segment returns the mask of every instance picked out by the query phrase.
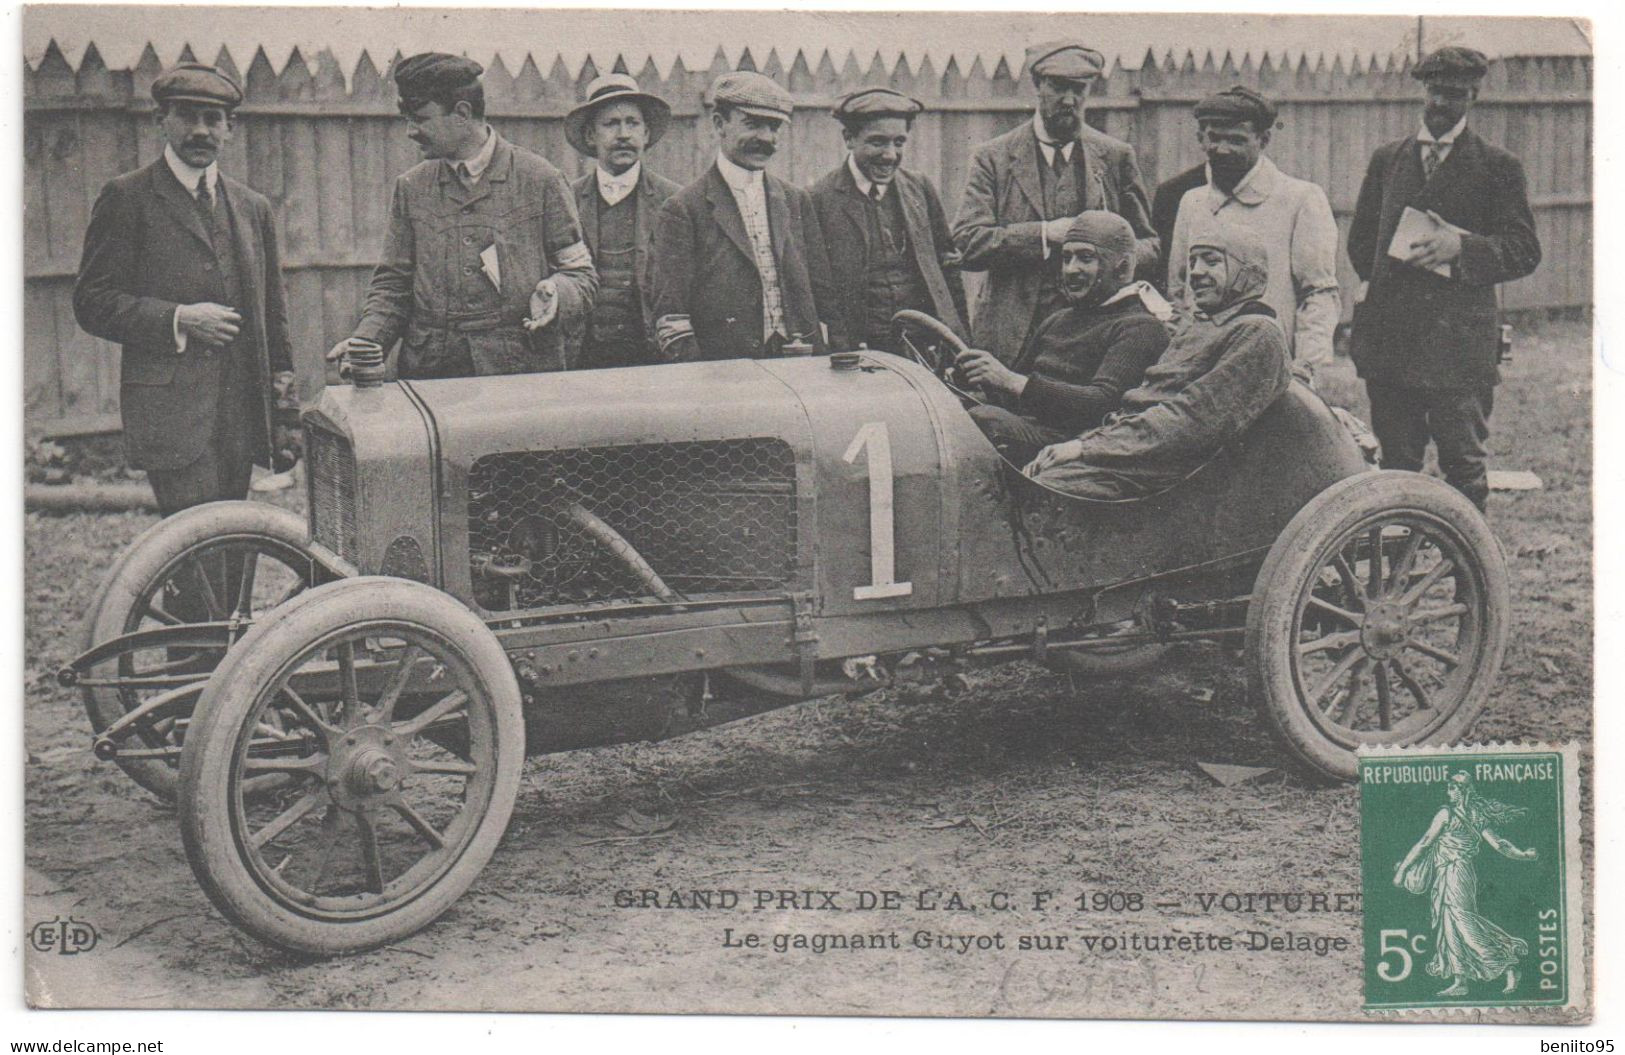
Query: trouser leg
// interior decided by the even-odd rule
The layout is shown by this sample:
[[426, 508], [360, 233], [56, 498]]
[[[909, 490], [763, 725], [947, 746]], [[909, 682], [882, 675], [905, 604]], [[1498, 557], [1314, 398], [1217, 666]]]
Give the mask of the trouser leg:
[[1423, 393], [1411, 389], [1367, 381], [1366, 386], [1371, 408], [1372, 429], [1381, 447], [1383, 468], [1420, 472], [1428, 440], [1428, 424], [1427, 405]]
[[1072, 438], [1069, 434], [1044, 425], [998, 406], [985, 405], [971, 407], [969, 414], [993, 444], [1006, 459], [1018, 466], [1024, 466], [1032, 460], [1043, 447]]
[[1447, 482], [1468, 498], [1482, 511], [1486, 509], [1488, 490], [1486, 463], [1487, 459], [1488, 419], [1493, 408], [1494, 388], [1486, 387], [1481, 389], [1457, 390], [1437, 393], [1431, 401], [1428, 415], [1429, 425], [1438, 451], [1440, 468]]

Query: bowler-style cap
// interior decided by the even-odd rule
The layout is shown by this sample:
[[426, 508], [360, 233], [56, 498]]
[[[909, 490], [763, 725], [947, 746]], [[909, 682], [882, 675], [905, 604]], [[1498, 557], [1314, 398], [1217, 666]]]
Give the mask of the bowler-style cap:
[[1457, 45], [1449, 45], [1436, 50], [1424, 58], [1410, 73], [1413, 77], [1424, 82], [1438, 80], [1470, 86], [1474, 85], [1486, 75], [1488, 68], [1488, 61], [1485, 55], [1477, 50]]
[[461, 56], [435, 52], [414, 54], [402, 60], [392, 74], [402, 102], [425, 101], [471, 87], [478, 82], [483, 70], [481, 64]]
[[1026, 66], [1032, 76], [1047, 76], [1073, 80], [1084, 80], [1099, 77], [1105, 70], [1105, 59], [1101, 53], [1075, 41], [1059, 40], [1029, 46], [1025, 53]]
[[1268, 98], [1242, 85], [1236, 85], [1200, 100], [1194, 107], [1194, 114], [1199, 123], [1206, 120], [1227, 123], [1251, 123], [1256, 129], [1265, 130], [1273, 127], [1277, 116], [1277, 108]]
[[198, 63], [183, 63], [161, 73], [151, 84], [152, 98], [162, 106], [178, 100], [223, 107], [229, 111], [243, 102], [243, 92], [237, 83], [214, 66]]
[[888, 87], [866, 87], [849, 93], [839, 99], [832, 112], [834, 117], [849, 127], [875, 118], [890, 117], [899, 117], [911, 119], [926, 108], [920, 101]]
[[729, 106], [754, 115], [789, 120], [794, 107], [794, 101], [788, 91], [771, 79], [759, 73], [748, 71], [736, 71], [721, 75], [714, 81], [708, 94], [713, 106]]
[[585, 100], [573, 109], [565, 118], [565, 136], [571, 146], [584, 156], [597, 156], [586, 133], [594, 114], [601, 106], [622, 101], [636, 103], [642, 112], [648, 132], [648, 146], [652, 147], [663, 137], [670, 125], [671, 109], [668, 103], [657, 96], [641, 91], [635, 79], [627, 74], [611, 73], [596, 78], [588, 85]]

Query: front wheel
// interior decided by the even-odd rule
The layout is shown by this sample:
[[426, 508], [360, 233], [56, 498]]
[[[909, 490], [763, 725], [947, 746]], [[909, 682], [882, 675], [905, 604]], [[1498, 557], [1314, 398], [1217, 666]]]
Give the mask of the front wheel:
[[[179, 808], [183, 841], [195, 874], [211, 900], [233, 922], [266, 943], [301, 954], [337, 955], [363, 951], [409, 936], [436, 918], [467, 890], [494, 852], [515, 803], [523, 760], [524, 736], [519, 688], [502, 646], [486, 626], [463, 606], [431, 588], [403, 580], [368, 576], [315, 588], [259, 623], [223, 660], [203, 693], [182, 753]], [[273, 793], [250, 793], [251, 782], [268, 774], [283, 778]]]
[[1258, 575], [1248, 610], [1246, 661], [1251, 692], [1276, 735], [1295, 756], [1319, 774], [1344, 781], [1357, 778], [1356, 749], [1361, 745], [1403, 746], [1454, 741], [1465, 735], [1484, 707], [1501, 665], [1509, 624], [1509, 586], [1502, 551], [1482, 516], [1459, 492], [1432, 478], [1412, 473], [1381, 471], [1357, 475], [1333, 485], [1300, 510], [1272, 547]]

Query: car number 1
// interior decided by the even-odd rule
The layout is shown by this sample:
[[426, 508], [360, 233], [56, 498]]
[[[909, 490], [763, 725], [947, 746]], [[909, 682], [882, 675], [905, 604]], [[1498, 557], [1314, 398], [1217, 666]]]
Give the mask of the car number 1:
[[861, 600], [907, 596], [912, 593], [912, 582], [895, 582], [894, 499], [892, 456], [886, 422], [869, 422], [860, 427], [844, 454], [844, 462], [853, 463], [866, 449], [869, 486], [871, 568], [871, 584], [854, 587], [853, 599]]

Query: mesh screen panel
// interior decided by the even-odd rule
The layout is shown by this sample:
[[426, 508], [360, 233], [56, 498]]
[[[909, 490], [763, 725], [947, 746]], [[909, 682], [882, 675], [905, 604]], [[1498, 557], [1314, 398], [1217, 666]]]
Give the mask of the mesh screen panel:
[[347, 440], [326, 430], [306, 427], [305, 438], [309, 495], [309, 516], [313, 540], [327, 547], [346, 559], [353, 559], [356, 546], [355, 507], [355, 489], [356, 469], [353, 451]]
[[773, 590], [789, 586], [795, 578], [797, 521], [794, 452], [777, 438], [744, 439], [493, 454], [480, 458], [471, 469], [469, 488], [470, 556], [477, 602], [488, 611], [640, 598], [655, 594], [648, 577], [582, 524], [592, 518], [622, 537], [660, 580], [681, 596]]

